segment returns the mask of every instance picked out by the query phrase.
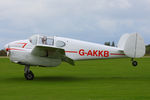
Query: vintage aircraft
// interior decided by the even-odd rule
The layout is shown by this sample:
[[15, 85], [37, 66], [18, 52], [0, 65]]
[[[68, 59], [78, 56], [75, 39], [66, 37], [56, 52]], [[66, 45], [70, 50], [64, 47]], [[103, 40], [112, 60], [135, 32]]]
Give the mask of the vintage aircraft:
[[53, 36], [54, 37], [49, 37], [41, 35], [35, 35], [26, 40], [21, 40], [12, 42], [6, 45], [5, 44], [5, 49], [9, 55], [11, 61], [18, 64], [25, 65], [24, 74], [25, 78], [28, 80], [33, 80], [34, 76], [34, 74], [30, 70], [30, 66], [50, 67], [54, 67], [59, 65], [63, 61], [68, 63], [72, 65], [74, 65], [74, 61], [77, 60], [99, 59], [117, 58], [121, 58], [130, 57], [132, 60], [132, 64], [133, 66], [137, 66], [137, 61], [134, 61], [134, 58], [139, 58], [144, 56], [145, 54], [145, 46], [144, 41], [141, 36], [137, 33], [134, 33], [130, 34], [126, 34], [122, 36], [119, 42], [117, 47], [112, 47], [99, 44], [82, 41], [68, 38], [59, 37]]

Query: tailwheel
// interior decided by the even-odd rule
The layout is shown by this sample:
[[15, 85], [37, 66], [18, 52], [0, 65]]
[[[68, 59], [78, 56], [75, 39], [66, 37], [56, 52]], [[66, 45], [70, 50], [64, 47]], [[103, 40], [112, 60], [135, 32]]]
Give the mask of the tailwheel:
[[138, 64], [138, 62], [136, 61], [132, 61], [132, 65], [136, 67]]
[[34, 79], [34, 75], [32, 71], [28, 70], [30, 69], [30, 66], [28, 65], [26, 65], [24, 71], [24, 75], [27, 80], [33, 80]]

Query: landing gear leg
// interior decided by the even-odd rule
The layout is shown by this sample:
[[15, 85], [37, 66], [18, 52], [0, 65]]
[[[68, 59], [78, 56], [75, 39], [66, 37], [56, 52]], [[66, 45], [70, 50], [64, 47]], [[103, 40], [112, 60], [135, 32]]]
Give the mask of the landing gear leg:
[[28, 80], [33, 80], [34, 78], [34, 74], [33, 74], [31, 70], [30, 72], [30, 66], [29, 65], [25, 65], [24, 74], [25, 78]]
[[138, 62], [136, 60], [135, 62], [133, 58], [131, 60], [132, 62], [132, 64], [135, 68], [138, 64]]

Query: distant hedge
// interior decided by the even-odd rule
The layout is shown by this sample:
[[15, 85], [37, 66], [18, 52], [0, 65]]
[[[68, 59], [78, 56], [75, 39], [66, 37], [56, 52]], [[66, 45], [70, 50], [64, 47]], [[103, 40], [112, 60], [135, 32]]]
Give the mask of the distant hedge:
[[146, 48], [146, 55], [150, 55], [150, 45], [147, 45]]

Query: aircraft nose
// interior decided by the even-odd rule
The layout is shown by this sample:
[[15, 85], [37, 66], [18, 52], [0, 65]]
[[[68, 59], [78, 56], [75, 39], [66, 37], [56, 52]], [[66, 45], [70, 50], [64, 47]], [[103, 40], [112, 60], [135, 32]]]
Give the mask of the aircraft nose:
[[7, 51], [9, 50], [9, 44], [6, 44], [4, 47], [6, 52]]

